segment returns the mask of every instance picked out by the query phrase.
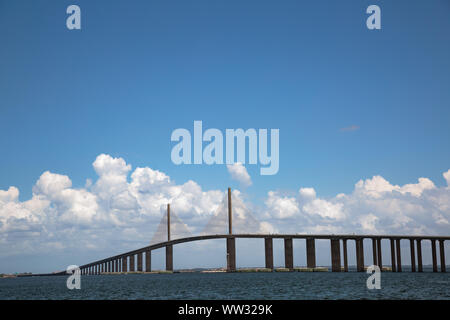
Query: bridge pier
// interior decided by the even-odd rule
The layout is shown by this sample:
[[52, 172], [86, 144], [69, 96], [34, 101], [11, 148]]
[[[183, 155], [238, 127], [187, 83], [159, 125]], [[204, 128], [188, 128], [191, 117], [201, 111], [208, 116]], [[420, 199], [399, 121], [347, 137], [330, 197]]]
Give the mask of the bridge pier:
[[444, 240], [440, 239], [442, 240], [439, 240], [440, 254], [440, 260], [441, 268], [441, 272], [446, 272], [445, 259], [445, 253]]
[[344, 262], [343, 260], [344, 266], [344, 272], [348, 272], [348, 265], [347, 248], [347, 239], [343, 239], [343, 256]]
[[138, 271], [142, 272], [143, 270], [143, 253], [141, 252], [140, 251], [137, 255], [137, 271]]
[[230, 272], [235, 272], [236, 270], [236, 262], [235, 243], [235, 238], [233, 237], [228, 237], [227, 240], [227, 271]]
[[377, 241], [377, 252], [378, 256], [377, 258], [378, 266], [380, 269], [381, 272], [382, 270], [382, 253], [381, 242], [381, 238], [378, 238]]
[[396, 239], [396, 243], [397, 261], [397, 272], [402, 272], [401, 252], [401, 239]]
[[433, 272], [437, 272], [437, 265], [436, 248], [436, 240], [432, 239], [431, 238], [432, 255], [433, 271]]
[[293, 270], [293, 243], [292, 238], [285, 238], [284, 240], [285, 258], [285, 268], [290, 269], [288, 270]]
[[273, 238], [265, 238], [265, 268], [274, 270], [273, 259]]
[[392, 272], [396, 272], [396, 267], [395, 250], [395, 243], [393, 238], [390, 238], [391, 256], [391, 266]]
[[172, 245], [168, 245], [167, 247], [166, 245], [166, 271], [173, 271], [173, 247]]
[[123, 256], [122, 259], [122, 272], [126, 273], [127, 271], [128, 273], [128, 258], [127, 256]]
[[415, 255], [414, 239], [410, 239], [410, 250], [411, 268], [411, 272], [416, 272]]
[[330, 240], [331, 244], [331, 252], [332, 272], [340, 272], [341, 270], [340, 248], [340, 240], [338, 239], [332, 239]]
[[417, 251], [418, 272], [423, 272], [422, 256], [421, 239], [417, 239], [416, 241]]
[[135, 270], [135, 255], [133, 254], [129, 256], [129, 270], [130, 272], [134, 272]]
[[151, 272], [151, 251], [149, 250], [146, 251], [145, 260], [145, 266], [146, 264], [145, 271], [147, 272]]
[[363, 238], [360, 238], [355, 240], [356, 248], [356, 253], [357, 271], [360, 272], [364, 272], [364, 251]]
[[313, 238], [307, 238], [306, 241], [306, 245], [307, 263], [307, 267], [310, 268], [315, 268], [316, 266], [315, 247], [315, 239]]
[[373, 253], [372, 251], [373, 257], [373, 265], [378, 265], [377, 258], [377, 243], [376, 238], [372, 238], [372, 249]]

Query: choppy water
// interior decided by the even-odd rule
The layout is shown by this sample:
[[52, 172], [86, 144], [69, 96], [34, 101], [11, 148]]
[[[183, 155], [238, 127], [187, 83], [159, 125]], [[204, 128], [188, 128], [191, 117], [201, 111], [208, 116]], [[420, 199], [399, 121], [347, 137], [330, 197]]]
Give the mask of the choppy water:
[[81, 290], [67, 290], [65, 276], [0, 279], [0, 299], [450, 299], [450, 273], [393, 273], [387, 272], [381, 274], [381, 290], [368, 290], [366, 286], [368, 274], [352, 272], [346, 273], [303, 273], [299, 272], [291, 273], [275, 273], [219, 273], [213, 274], [193, 273], [125, 275], [81, 276]]

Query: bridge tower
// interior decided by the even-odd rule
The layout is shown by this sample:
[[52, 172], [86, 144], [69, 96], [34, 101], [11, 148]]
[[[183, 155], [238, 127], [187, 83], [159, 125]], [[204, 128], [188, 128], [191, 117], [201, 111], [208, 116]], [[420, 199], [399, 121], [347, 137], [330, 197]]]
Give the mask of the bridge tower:
[[232, 234], [232, 207], [231, 192], [231, 188], [228, 188], [228, 212], [229, 234], [227, 238], [227, 270], [228, 272], [232, 272], [236, 271], [236, 263], [235, 242], [235, 238]]
[[[166, 271], [173, 271], [173, 245], [167, 245], [166, 248]], [[169, 241], [171, 240], [170, 235], [170, 204], [167, 204], [167, 241]]]

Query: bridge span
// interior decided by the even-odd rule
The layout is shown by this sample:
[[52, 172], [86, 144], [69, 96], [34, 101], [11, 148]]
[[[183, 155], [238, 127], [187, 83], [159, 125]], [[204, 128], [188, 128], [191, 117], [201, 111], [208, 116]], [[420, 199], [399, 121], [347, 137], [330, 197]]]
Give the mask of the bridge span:
[[[393, 272], [402, 272], [401, 248], [401, 240], [409, 240], [410, 246], [411, 272], [423, 272], [422, 255], [422, 241], [431, 241], [433, 272], [438, 272], [436, 243], [439, 243], [440, 265], [440, 272], [446, 272], [444, 242], [450, 240], [450, 236], [398, 235], [362, 235], [346, 234], [342, 235], [330, 234], [232, 234], [232, 214], [231, 191], [228, 187], [228, 234], [201, 235], [176, 239], [170, 239], [170, 205], [167, 206], [167, 241], [162, 242], [113, 256], [80, 266], [81, 274], [85, 275], [92, 274], [100, 274], [106, 272], [129, 272], [140, 271], [151, 272], [151, 251], [165, 247], [166, 251], [166, 271], [173, 271], [173, 246], [177, 244], [214, 239], [226, 239], [227, 272], [236, 272], [236, 247], [235, 243], [237, 238], [253, 238], [264, 239], [265, 251], [265, 268], [274, 270], [273, 255], [273, 239], [284, 239], [284, 247], [285, 269], [294, 270], [293, 259], [293, 239], [306, 239], [306, 259], [308, 268], [316, 268], [316, 256], [315, 241], [321, 239], [330, 240], [332, 272], [348, 272], [347, 241], [355, 241], [357, 271], [362, 273], [365, 269], [364, 256], [364, 239], [372, 239], [372, 264], [377, 266], [382, 270], [383, 265], [381, 243], [382, 239], [390, 241], [391, 260], [390, 265]], [[56, 274], [67, 274], [63, 272]]]

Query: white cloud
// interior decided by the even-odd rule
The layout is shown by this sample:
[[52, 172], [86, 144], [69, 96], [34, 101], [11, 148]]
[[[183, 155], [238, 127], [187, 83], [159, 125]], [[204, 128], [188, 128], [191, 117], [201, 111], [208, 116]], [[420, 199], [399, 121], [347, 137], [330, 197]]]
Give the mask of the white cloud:
[[298, 203], [296, 201], [293, 197], [282, 196], [275, 192], [269, 190], [268, 195], [265, 204], [268, 210], [268, 215], [279, 219], [290, 218], [294, 217], [299, 211]]
[[450, 187], [450, 168], [448, 171], [443, 173], [443, 176], [447, 183], [447, 186]]
[[250, 186], [252, 183], [250, 176], [247, 171], [245, 167], [242, 163], [235, 163], [231, 165], [227, 165], [228, 172], [229, 172], [232, 178], [233, 179], [238, 181], [244, 186]]
[[[80, 248], [117, 252], [138, 247], [150, 241], [166, 209], [167, 203], [171, 203], [171, 210], [183, 223], [173, 228], [175, 235], [189, 230], [193, 233], [227, 233], [227, 196], [225, 190], [205, 190], [196, 182], [191, 180], [177, 185], [166, 173], [147, 167], [134, 169], [122, 159], [100, 154], [92, 164], [99, 178], [86, 184], [84, 188], [73, 188], [71, 179], [67, 176], [46, 171], [36, 181], [31, 199], [24, 201], [19, 201], [19, 190], [14, 186], [0, 192], [0, 255], [50, 252]], [[419, 178], [417, 182], [401, 186], [393, 184], [380, 176], [358, 181], [352, 192], [329, 198], [320, 197], [313, 188], [301, 187], [298, 192], [288, 193], [270, 190], [260, 206], [246, 201], [246, 195], [238, 190], [233, 190], [233, 230], [237, 233], [251, 232], [284, 233], [329, 233], [448, 234], [450, 223], [450, 170], [442, 174], [447, 181], [447, 187], [437, 187], [429, 178]], [[251, 180], [243, 165], [233, 165], [229, 172], [248, 184]]]

